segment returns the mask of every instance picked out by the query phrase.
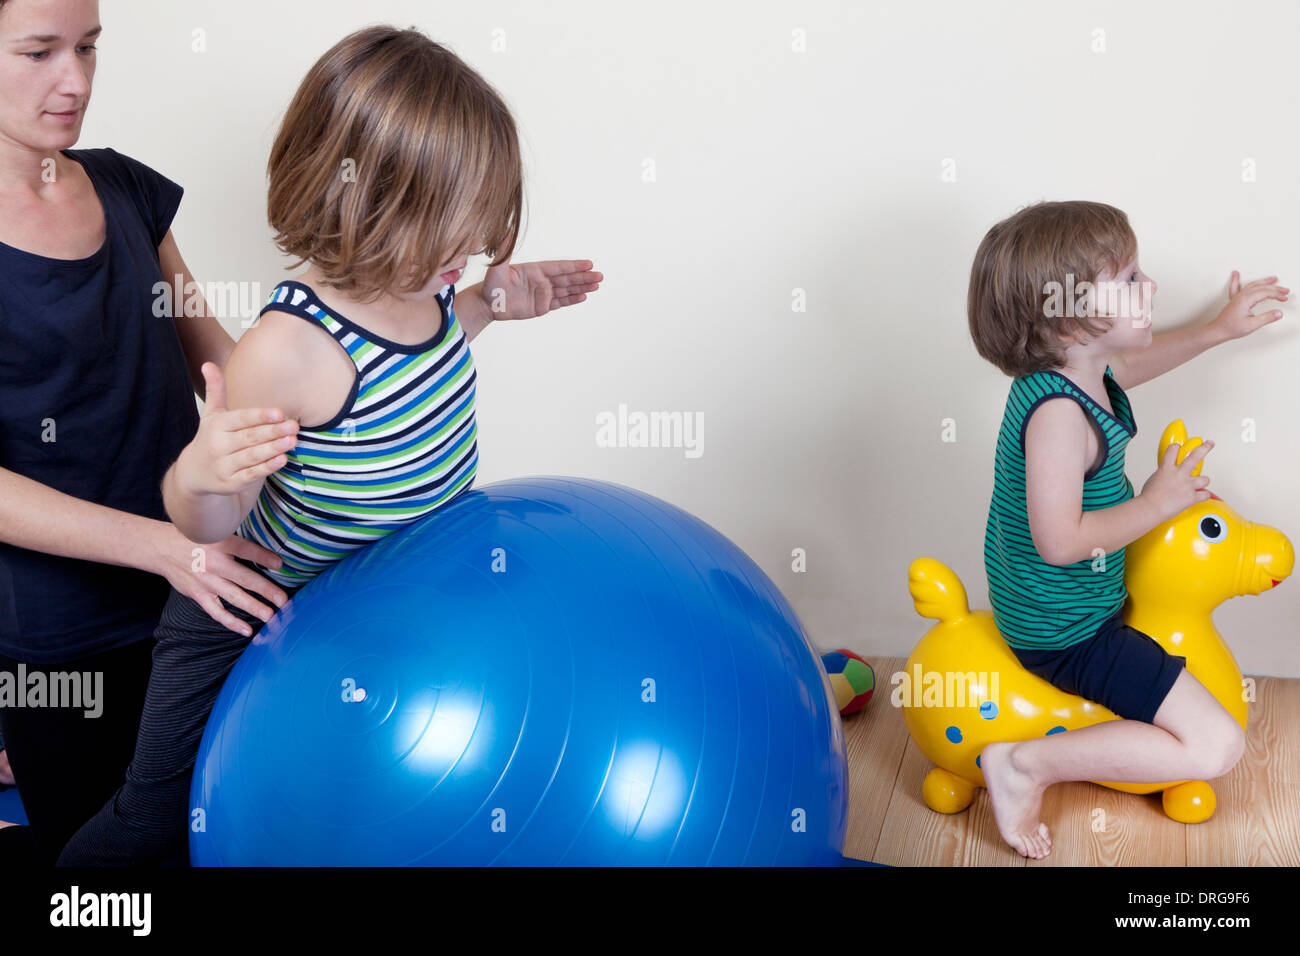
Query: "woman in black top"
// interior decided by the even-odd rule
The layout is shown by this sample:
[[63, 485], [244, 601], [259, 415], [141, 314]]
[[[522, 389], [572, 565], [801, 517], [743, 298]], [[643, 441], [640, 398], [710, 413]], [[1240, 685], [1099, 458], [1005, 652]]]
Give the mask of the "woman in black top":
[[[155, 286], [178, 275], [192, 281], [169, 229], [183, 189], [143, 164], [109, 149], [74, 150], [90, 94], [100, 25], [96, 0], [0, 0], [0, 732], [31, 826], [0, 828], [0, 864], [55, 861], [64, 843], [121, 785], [132, 756], [150, 665], [151, 639], [170, 585], [197, 601], [215, 620], [245, 633], [232, 605], [267, 621], [287, 595], [241, 561], [279, 566], [276, 555], [236, 536], [199, 550], [167, 521], [160, 493], [160, 479], [198, 427], [194, 393], [203, 394], [202, 362], [224, 366], [234, 342], [204, 307], [202, 317], [157, 317]], [[34, 674], [77, 674], [86, 698], [76, 706], [50, 706], [29, 693]]]

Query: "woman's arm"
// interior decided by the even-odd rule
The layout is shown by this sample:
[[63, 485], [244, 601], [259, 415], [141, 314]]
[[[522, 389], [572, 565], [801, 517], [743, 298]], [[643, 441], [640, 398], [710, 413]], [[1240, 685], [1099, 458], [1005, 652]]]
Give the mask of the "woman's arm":
[[58, 556], [134, 568], [159, 573], [160, 537], [170, 529], [168, 523], [121, 511], [71, 496], [12, 471], [0, 467], [0, 541], [23, 548]]
[[[201, 399], [206, 399], [205, 384], [201, 369], [204, 362], [210, 361], [223, 369], [236, 343], [213, 315], [183, 259], [170, 229], [158, 249], [159, 259], [164, 279], [171, 288], [173, 318], [185, 355], [194, 389]], [[186, 315], [186, 302], [191, 300], [191, 292], [201, 306], [200, 315]], [[177, 276], [181, 276], [179, 288], [177, 284]]]
[[[245, 508], [245, 497], [239, 493], [229, 495], [207, 494], [196, 490], [182, 478], [178, 478], [178, 467], [182, 463], [180, 458], [164, 475], [162, 489], [165, 509], [180, 533], [191, 540], [202, 543], [212, 543], [225, 539], [234, 533], [251, 507]], [[262, 481], [256, 483], [256, 493], [260, 493]]]
[[304, 398], [314, 379], [309, 356], [301, 341], [302, 330], [309, 328], [299, 320], [276, 322], [270, 313], [244, 334], [230, 355], [224, 372], [207, 364], [207, 399], [203, 410], [198, 433], [163, 478], [164, 505], [169, 516], [184, 536], [198, 542], [218, 542], [234, 533], [256, 502], [267, 476], [282, 467], [296, 442], [298, 424], [303, 416]]
[[[174, 525], [76, 498], [0, 467], [0, 542], [57, 556], [139, 569], [163, 577], [174, 587], [203, 606], [214, 619], [236, 631], [249, 633], [248, 625], [222, 608], [218, 596], [267, 621], [288, 596], [268, 579], [238, 563], [238, 557], [278, 569], [281, 558], [254, 542], [235, 538], [208, 549], [201, 572], [194, 569], [194, 542], [182, 536]], [[265, 604], [249, 596], [245, 590], [265, 597]]]

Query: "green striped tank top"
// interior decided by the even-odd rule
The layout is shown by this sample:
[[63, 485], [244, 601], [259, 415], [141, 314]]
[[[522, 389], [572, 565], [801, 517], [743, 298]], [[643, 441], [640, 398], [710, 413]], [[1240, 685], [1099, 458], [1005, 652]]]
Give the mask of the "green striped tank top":
[[257, 502], [236, 533], [282, 556], [282, 568], [259, 570], [285, 587], [296, 588], [353, 551], [439, 509], [472, 485], [478, 464], [475, 412], [476, 374], [467, 339], [452, 310], [455, 286], [446, 285], [436, 298], [441, 321], [434, 337], [422, 343], [407, 346], [377, 336], [336, 313], [331, 313], [307, 285], [289, 279], [275, 288], [262, 312], [272, 309], [293, 314], [320, 326], [344, 348], [356, 367], [351, 394], [333, 419], [312, 429], [301, 429], [282, 469], [268, 476]]
[[1044, 400], [1064, 396], [1076, 400], [1104, 436], [1105, 455], [1100, 465], [1085, 473], [1082, 494], [1082, 511], [1113, 507], [1133, 497], [1133, 488], [1125, 473], [1125, 448], [1137, 431], [1128, 400], [1107, 366], [1104, 382], [1114, 414], [1108, 412], [1061, 373], [1045, 370], [1013, 380], [997, 443], [993, 491], [986, 531], [984, 552], [993, 614], [1004, 638], [1015, 649], [1058, 650], [1092, 637], [1102, 623], [1125, 605], [1124, 548], [1104, 555], [1104, 566], [1093, 557], [1065, 566], [1048, 565], [1036, 551], [1028, 526], [1024, 437], [1030, 415]]

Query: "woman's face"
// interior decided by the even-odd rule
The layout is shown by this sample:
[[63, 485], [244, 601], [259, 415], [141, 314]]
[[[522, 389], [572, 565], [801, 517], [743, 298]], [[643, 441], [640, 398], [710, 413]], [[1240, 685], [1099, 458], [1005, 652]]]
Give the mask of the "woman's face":
[[95, 42], [100, 32], [98, 0], [6, 0], [0, 10], [0, 141], [41, 152], [51, 152], [73, 146], [78, 139], [90, 95], [96, 62]]

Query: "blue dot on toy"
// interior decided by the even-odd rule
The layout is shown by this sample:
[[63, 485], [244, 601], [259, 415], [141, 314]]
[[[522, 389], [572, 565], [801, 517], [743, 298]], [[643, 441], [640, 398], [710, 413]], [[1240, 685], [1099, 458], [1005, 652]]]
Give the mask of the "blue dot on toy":
[[196, 763], [190, 806], [203, 812], [204, 828], [189, 839], [195, 865], [454, 865], [839, 864], [848, 814], [845, 745], [829, 679], [796, 616], [775, 585], [740, 549], [702, 521], [656, 498], [618, 485], [569, 477], [504, 481], [461, 495], [444, 509], [350, 556], [309, 584], [265, 626], [237, 663], [216, 701]]
[[959, 728], [955, 726], [949, 726], [946, 730], [946, 736], [949, 741], [953, 743], [960, 743], [962, 740], [962, 734]]
[[989, 700], [981, 702], [979, 711], [982, 718], [987, 720], [991, 720], [996, 718], [998, 714], [998, 708], [996, 702]]
[[1066, 728], [1062, 726], [1058, 725], [1050, 729], [1046, 732], [1045, 736], [1066, 732]]

